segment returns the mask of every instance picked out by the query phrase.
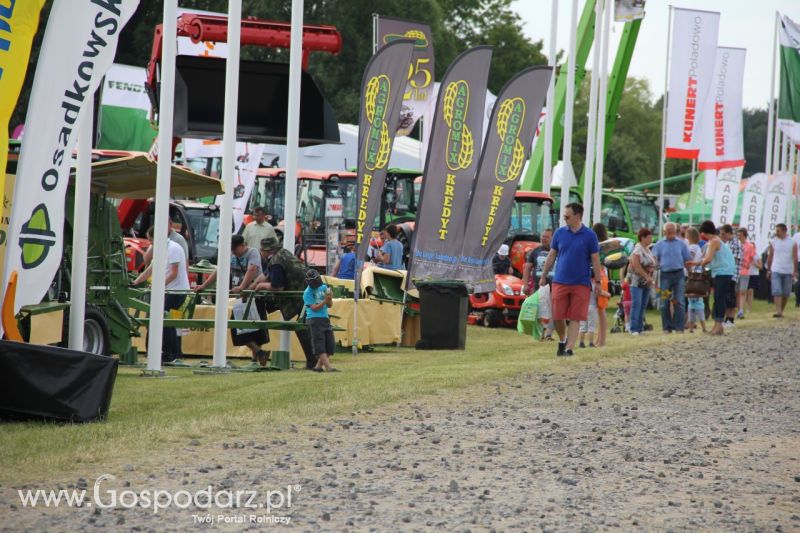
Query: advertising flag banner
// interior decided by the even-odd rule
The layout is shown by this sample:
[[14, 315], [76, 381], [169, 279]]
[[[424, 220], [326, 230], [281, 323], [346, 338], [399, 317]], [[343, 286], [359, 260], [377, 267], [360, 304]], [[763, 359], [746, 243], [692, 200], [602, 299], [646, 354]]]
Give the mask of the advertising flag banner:
[[148, 151], [152, 145], [158, 130], [149, 120], [151, 104], [145, 89], [146, 73], [145, 68], [114, 64], [107, 73], [102, 86], [101, 105], [99, 115], [99, 139], [96, 147], [103, 149], [139, 151]]
[[712, 219], [716, 225], [729, 224], [733, 224], [736, 213], [740, 184], [743, 170], [743, 166], [728, 168], [717, 171], [714, 197], [712, 207]]
[[762, 220], [760, 244], [765, 249], [775, 234], [775, 226], [779, 223], [785, 223], [792, 192], [792, 176], [787, 173], [779, 173], [770, 180], [767, 186], [767, 189]]
[[742, 92], [746, 49], [718, 47], [712, 83], [704, 104], [699, 127], [700, 150], [698, 160], [699, 170], [732, 168], [744, 165]]
[[379, 16], [377, 20], [377, 42], [380, 47], [399, 39], [408, 39], [413, 41], [414, 45], [412, 57], [408, 67], [407, 80], [400, 115], [396, 136], [406, 136], [410, 134], [416, 123], [425, 113], [435, 96], [433, 89], [435, 77], [435, 61], [432, 36], [430, 26], [426, 24], [399, 19]]
[[767, 175], [764, 173], [756, 173], [747, 180], [743, 194], [742, 209], [739, 220], [739, 226], [745, 228], [748, 232], [749, 238], [753, 241], [757, 251], [759, 254], [765, 250], [767, 243], [762, 241], [761, 227], [767, 183]]
[[55, 0], [52, 6], [37, 65], [26, 118], [25, 139], [36, 139], [22, 144], [17, 174], [3, 282], [4, 288], [11, 273], [17, 271], [19, 276], [15, 304], [15, 313], [24, 305], [39, 303], [46, 292], [62, 261], [65, 199], [69, 178], [71, 154], [77, 140], [77, 131], [84, 106], [93, 104], [93, 95], [113, 61], [120, 32], [138, 6], [138, 0]]
[[618, 22], [629, 22], [635, 20], [642, 19], [645, 14], [645, 0], [615, 0], [615, 11], [614, 20]]
[[435, 112], [431, 117], [433, 126], [426, 159], [409, 267], [409, 279], [456, 279], [458, 262], [463, 246], [470, 192], [472, 191], [483, 141], [484, 103], [492, 54], [491, 47], [479, 46], [462, 53], [450, 66], [442, 81]]
[[675, 8], [673, 17], [667, 105], [666, 144], [666, 157], [680, 159], [697, 159], [699, 152], [698, 131], [704, 102], [712, 82], [718, 38], [719, 13]]
[[[26, 73], [33, 39], [39, 24], [40, 12], [45, 0], [30, 0], [21, 2], [12, 1], [0, 4], [0, 96], [0, 148], [0, 196], [6, 192], [5, 181], [8, 150], [8, 138], [9, 122], [16, 106]], [[5, 195], [0, 206], [0, 279], [2, 279], [8, 222], [7, 217], [3, 212], [6, 208]]]
[[366, 255], [374, 222], [379, 209], [393, 142], [400, 116], [400, 109], [405, 88], [407, 70], [414, 47], [414, 40], [396, 40], [384, 46], [373, 55], [366, 67], [362, 83], [359, 128], [359, 141], [357, 173], [357, 200], [358, 204], [355, 240], [357, 261], [363, 261]]
[[493, 111], [478, 170], [467, 216], [466, 231], [459, 266], [458, 279], [471, 283], [475, 292], [485, 292], [495, 290], [495, 281], [491, 266], [492, 258], [507, 236], [514, 197], [525, 163], [529, 156], [533, 137], [546, 96], [552, 71], [551, 67], [533, 67], [522, 71], [509, 81], [499, 94]]
[[781, 20], [779, 29], [780, 57], [780, 86], [778, 112], [778, 124], [784, 134], [789, 136], [796, 143], [800, 142], [800, 28], [785, 15]]

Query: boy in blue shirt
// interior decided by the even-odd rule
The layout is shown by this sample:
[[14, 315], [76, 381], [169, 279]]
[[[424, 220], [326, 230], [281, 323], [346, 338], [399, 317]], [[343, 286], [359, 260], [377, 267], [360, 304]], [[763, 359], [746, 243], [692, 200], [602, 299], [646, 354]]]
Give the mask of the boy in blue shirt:
[[318, 372], [328, 371], [333, 372], [337, 370], [330, 365], [328, 356], [335, 351], [335, 341], [327, 309], [332, 306], [332, 295], [330, 290], [322, 281], [320, 274], [315, 270], [311, 269], [306, 272], [307, 287], [304, 292], [303, 299], [306, 310], [306, 322], [309, 326], [314, 354], [318, 357], [317, 365], [311, 370]]

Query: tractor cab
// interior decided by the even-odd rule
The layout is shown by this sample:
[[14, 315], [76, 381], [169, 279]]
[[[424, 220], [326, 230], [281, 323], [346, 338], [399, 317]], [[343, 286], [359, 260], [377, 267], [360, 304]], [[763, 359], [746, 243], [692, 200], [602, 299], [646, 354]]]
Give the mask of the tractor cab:
[[540, 245], [542, 232], [547, 229], [556, 229], [558, 225], [558, 220], [552, 197], [544, 193], [538, 192], [518, 191], [515, 196], [506, 243], [509, 245], [512, 265], [517, 274], [521, 277], [523, 271], [525, 260], [529, 252]]

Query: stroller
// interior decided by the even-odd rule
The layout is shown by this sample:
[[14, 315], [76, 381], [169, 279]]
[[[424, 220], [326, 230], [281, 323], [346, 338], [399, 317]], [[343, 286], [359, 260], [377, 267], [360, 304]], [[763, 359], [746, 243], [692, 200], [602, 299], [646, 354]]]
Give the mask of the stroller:
[[[624, 307], [621, 297], [617, 305], [617, 309], [615, 315], [615, 319], [614, 323], [610, 329], [610, 333], [622, 333], [626, 332], [626, 325]], [[647, 323], [645, 316], [643, 322], [643, 331], [649, 331], [653, 330], [653, 326]]]

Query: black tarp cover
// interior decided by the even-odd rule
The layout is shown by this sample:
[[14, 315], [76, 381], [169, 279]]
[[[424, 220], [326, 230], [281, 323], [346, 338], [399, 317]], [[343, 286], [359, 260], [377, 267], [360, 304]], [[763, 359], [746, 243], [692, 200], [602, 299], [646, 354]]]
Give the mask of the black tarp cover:
[[0, 419], [36, 419], [81, 422], [86, 422], [105, 419], [108, 413], [118, 366], [117, 359], [62, 348], [5, 341], [0, 341]]

